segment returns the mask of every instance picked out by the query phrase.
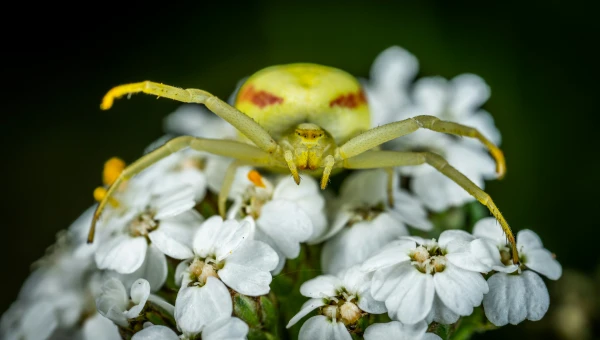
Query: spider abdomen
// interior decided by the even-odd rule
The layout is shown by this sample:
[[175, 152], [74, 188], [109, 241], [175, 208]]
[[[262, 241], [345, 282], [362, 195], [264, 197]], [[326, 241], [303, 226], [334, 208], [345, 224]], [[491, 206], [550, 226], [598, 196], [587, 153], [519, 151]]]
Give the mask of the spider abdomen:
[[269, 132], [274, 139], [278, 140], [296, 126], [302, 123], [312, 123], [318, 125], [330, 134], [335, 141], [339, 145], [360, 133], [369, 129], [371, 125], [369, 110], [365, 94], [356, 78], [346, 72], [335, 68], [314, 64], [300, 63], [268, 67], [257, 72], [249, 78], [239, 90], [235, 103], [235, 107], [252, 118]]

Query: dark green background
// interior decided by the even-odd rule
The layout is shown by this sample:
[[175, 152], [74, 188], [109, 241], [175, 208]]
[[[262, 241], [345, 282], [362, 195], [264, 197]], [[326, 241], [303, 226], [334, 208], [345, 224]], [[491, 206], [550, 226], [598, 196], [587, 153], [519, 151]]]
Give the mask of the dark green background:
[[[117, 84], [149, 79], [178, 86], [202, 88], [226, 99], [239, 79], [269, 65], [292, 62], [316, 62], [341, 68], [359, 76], [366, 76], [377, 53], [392, 45], [400, 45], [416, 55], [420, 62], [420, 76], [441, 75], [448, 78], [468, 71], [482, 76], [492, 88], [492, 96], [484, 108], [492, 113], [503, 136], [502, 147], [507, 157], [508, 173], [504, 180], [488, 184], [488, 190], [515, 230], [531, 227], [541, 236], [547, 248], [555, 252], [563, 266], [591, 273], [598, 267], [598, 173], [600, 166], [597, 149], [598, 106], [597, 52], [598, 32], [595, 11], [584, 3], [553, 1], [525, 4], [492, 4], [431, 2], [288, 2], [264, 1], [251, 5], [178, 4], [175, 0], [159, 6], [141, 3], [116, 4], [93, 2], [77, 7], [28, 8], [24, 2], [20, 11], [4, 14], [17, 19], [18, 26], [3, 24], [4, 82], [2, 109], [3, 180], [2, 201], [2, 290], [0, 312], [8, 307], [29, 271], [28, 267], [54, 241], [55, 232], [66, 227], [93, 202], [92, 191], [101, 181], [102, 162], [115, 154], [130, 162], [136, 159], [147, 144], [161, 135], [162, 118], [180, 105], [174, 102], [140, 95], [129, 101], [121, 99], [111, 111], [99, 111], [99, 102], [105, 91]], [[521, 334], [513, 326], [486, 335]]]

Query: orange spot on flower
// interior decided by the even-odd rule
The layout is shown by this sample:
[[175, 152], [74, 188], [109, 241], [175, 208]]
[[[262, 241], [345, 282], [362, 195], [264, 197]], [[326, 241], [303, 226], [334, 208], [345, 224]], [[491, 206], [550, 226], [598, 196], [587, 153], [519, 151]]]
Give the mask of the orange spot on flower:
[[357, 92], [353, 93], [343, 94], [339, 96], [332, 100], [329, 104], [330, 107], [338, 106], [340, 107], [355, 108], [361, 105], [366, 104], [366, 97], [362, 89]]
[[257, 92], [252, 85], [246, 85], [242, 90], [238, 97], [238, 101], [249, 101], [263, 109], [266, 106], [283, 103], [283, 98], [277, 96], [269, 92], [261, 90]]
[[262, 176], [255, 170], [251, 170], [248, 174], [247, 176], [250, 181], [254, 184], [259, 187], [264, 188], [266, 187], [262, 179]]

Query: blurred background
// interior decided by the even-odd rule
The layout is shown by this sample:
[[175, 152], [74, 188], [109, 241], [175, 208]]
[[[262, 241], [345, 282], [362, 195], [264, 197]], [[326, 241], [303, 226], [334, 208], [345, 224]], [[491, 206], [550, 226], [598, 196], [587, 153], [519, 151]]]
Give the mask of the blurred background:
[[599, 116], [598, 103], [597, 54], [591, 52], [600, 32], [595, 12], [582, 3], [561, 1], [509, 4], [448, 3], [431, 1], [394, 3], [382, 2], [282, 2], [266, 0], [246, 5], [166, 2], [159, 7], [140, 3], [114, 4], [92, 1], [74, 8], [54, 4], [32, 11], [25, 2], [12, 15], [18, 26], [3, 20], [3, 68], [2, 135], [4, 184], [2, 190], [3, 225], [0, 252], [3, 265], [0, 314], [13, 302], [32, 262], [42, 256], [45, 248], [53, 243], [57, 231], [65, 228], [93, 203], [92, 190], [101, 183], [102, 163], [113, 155], [132, 162], [150, 142], [161, 135], [162, 119], [180, 104], [141, 95], [132, 100], [122, 100], [110, 111], [99, 110], [100, 99], [113, 85], [144, 80], [204, 89], [227, 99], [239, 79], [269, 65], [293, 62], [313, 62], [338, 67], [365, 78], [376, 55], [391, 45], [398, 45], [413, 53], [420, 62], [420, 76], [440, 75], [449, 78], [467, 71], [482, 76], [492, 88], [492, 97], [484, 106], [492, 114], [502, 134], [508, 169], [506, 179], [488, 184], [487, 188], [515, 230], [531, 228], [540, 235], [546, 247], [555, 253], [566, 272], [558, 282], [547, 282], [552, 293], [551, 309], [542, 322], [529, 322], [486, 333], [476, 338], [583, 339], [598, 337], [600, 225], [597, 213], [600, 163], [597, 145]]

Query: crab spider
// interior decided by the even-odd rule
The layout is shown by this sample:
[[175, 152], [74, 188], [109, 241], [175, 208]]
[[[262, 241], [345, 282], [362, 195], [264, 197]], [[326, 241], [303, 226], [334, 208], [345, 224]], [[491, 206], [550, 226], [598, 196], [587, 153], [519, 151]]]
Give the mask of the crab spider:
[[300, 171], [315, 176], [321, 176], [321, 188], [325, 189], [332, 174], [343, 169], [359, 169], [382, 168], [428, 164], [455, 182], [485, 206], [499, 222], [510, 244], [514, 263], [519, 261], [515, 238], [507, 222], [489, 195], [437, 154], [430, 152], [410, 152], [380, 151], [378, 147], [384, 143], [421, 129], [474, 138], [486, 146], [496, 162], [496, 170], [500, 178], [506, 171], [504, 156], [500, 149], [474, 128], [451, 122], [444, 121], [432, 116], [419, 116], [373, 128], [370, 127], [370, 116], [366, 99], [358, 81], [352, 76], [338, 69], [314, 64], [292, 64], [266, 68], [251, 76], [240, 89], [233, 107], [208, 92], [197, 89], [183, 89], [148, 81], [117, 86], [110, 90], [103, 99], [100, 109], [107, 110], [112, 106], [114, 99], [139, 92], [172, 99], [180, 102], [204, 104], [208, 109], [235, 127], [240, 132], [239, 141], [200, 138], [189, 136], [176, 137], [157, 149], [145, 155], [127, 167], [109, 188], [96, 209], [87, 242], [93, 242], [95, 225], [115, 189], [122, 183], [156, 162], [182, 149], [190, 148], [236, 159], [227, 171], [219, 198], [219, 212], [223, 214], [227, 195], [232, 183], [236, 168], [242, 165], [249, 165], [274, 171], [291, 173], [296, 183], [300, 183]]

